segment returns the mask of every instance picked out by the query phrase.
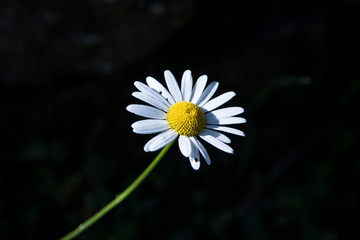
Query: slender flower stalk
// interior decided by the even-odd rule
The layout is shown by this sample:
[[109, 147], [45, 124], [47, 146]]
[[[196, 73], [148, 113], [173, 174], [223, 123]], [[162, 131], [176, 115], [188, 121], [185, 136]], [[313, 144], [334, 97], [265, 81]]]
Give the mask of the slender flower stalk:
[[96, 222], [106, 214], [120, 203], [134, 191], [141, 183], [152, 171], [159, 162], [164, 156], [171, 146], [175, 141], [172, 141], [165, 147], [162, 150], [146, 169], [138, 176], [131, 185], [130, 185], [120, 194], [113, 200], [96, 213], [90, 218], [81, 224], [76, 228], [72, 231], [59, 240], [69, 240], [74, 238], [84, 231]]
[[112, 201], [83, 223], [59, 240], [68, 240], [72, 239], [88, 228], [130, 195], [150, 173], [162, 158], [176, 140], [178, 140], [179, 149], [183, 156], [189, 158], [191, 166], [195, 170], [200, 169], [200, 153], [208, 164], [212, 163], [204, 145], [198, 140], [200, 138], [217, 148], [228, 153], [234, 153], [233, 149], [229, 145], [231, 141], [223, 132], [241, 136], [245, 136], [244, 132], [235, 128], [225, 126], [223, 125], [241, 124], [246, 122], [246, 119], [238, 116], [244, 112], [244, 108], [237, 106], [217, 109], [235, 96], [234, 92], [230, 91], [213, 98], [219, 84], [218, 82], [212, 82], [206, 87], [207, 79], [207, 75], [200, 76], [193, 87], [193, 79], [190, 70], [185, 71], [182, 78], [180, 88], [172, 73], [167, 70], [164, 73], [165, 81], [168, 89], [155, 79], [151, 77], [146, 78], [147, 85], [138, 81], [133, 84], [139, 90], [131, 95], [150, 105], [136, 104], [132, 104], [126, 107], [128, 111], [148, 119], [136, 121], [132, 126], [134, 132], [140, 134], [157, 134], [146, 143], [143, 151], [150, 152], [162, 149], [162, 150], [149, 166], [145, 169], [135, 181]]

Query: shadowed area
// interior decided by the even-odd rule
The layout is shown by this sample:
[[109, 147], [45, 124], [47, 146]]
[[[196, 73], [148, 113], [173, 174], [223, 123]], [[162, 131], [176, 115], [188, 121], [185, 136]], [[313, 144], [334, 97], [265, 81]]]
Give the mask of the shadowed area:
[[143, 147], [152, 136], [132, 133], [131, 123], [141, 119], [125, 110], [128, 104], [143, 104], [131, 95], [135, 90], [134, 81], [145, 82], [150, 75], [165, 85], [164, 70], [171, 70], [179, 84], [184, 70], [191, 69], [194, 81], [204, 74], [208, 75], [208, 84], [215, 81], [220, 83], [214, 97], [231, 90], [237, 95], [222, 107], [241, 106], [245, 111], [240, 116], [247, 120], [246, 124], [230, 125], [245, 132], [246, 138], [223, 132], [230, 139], [234, 154], [224, 153], [203, 141], [213, 163], [208, 166], [202, 158], [200, 171], [193, 171], [188, 159], [183, 158], [176, 143], [147, 179], [129, 198], [81, 235], [78, 239], [247, 239], [251, 240], [284, 239], [352, 239], [358, 226], [356, 219], [360, 215], [358, 191], [360, 184], [358, 104], [360, 87], [358, 61], [360, 39], [357, 35], [360, 1], [334, 1], [318, 6], [297, 2], [272, 1], [263, 5], [253, 2], [240, 6], [236, 3], [182, 0], [176, 1], [111, 0], [54, 1], [2, 1], [0, 10], [0, 239], [58, 239], [88, 218], [128, 186], [146, 167], [158, 153], [144, 152]]

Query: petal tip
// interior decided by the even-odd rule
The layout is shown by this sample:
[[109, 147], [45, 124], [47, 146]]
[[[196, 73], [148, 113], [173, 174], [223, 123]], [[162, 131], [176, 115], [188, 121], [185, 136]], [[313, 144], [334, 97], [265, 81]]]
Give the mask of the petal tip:
[[202, 75], [198, 78], [201, 78], [205, 80], [209, 79], [207, 78], [209, 77], [205, 74], [203, 75]]
[[190, 157], [189, 159], [192, 167], [194, 170], [199, 170], [200, 166], [200, 161]]

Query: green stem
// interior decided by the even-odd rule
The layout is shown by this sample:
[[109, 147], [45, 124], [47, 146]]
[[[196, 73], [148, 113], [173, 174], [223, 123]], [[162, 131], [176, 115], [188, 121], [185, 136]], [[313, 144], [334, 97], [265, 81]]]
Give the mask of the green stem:
[[162, 150], [158, 155], [152, 162], [134, 181], [131, 185], [130, 185], [120, 194], [113, 200], [96, 213], [90, 218], [81, 224], [76, 228], [72, 231], [60, 239], [61, 240], [68, 240], [72, 239], [77, 236], [84, 231], [89, 227], [96, 222], [102, 217], [116, 206], [121, 202], [136, 189], [145, 178], [151, 173], [154, 168], [163, 157], [175, 141], [173, 141], [165, 147]]

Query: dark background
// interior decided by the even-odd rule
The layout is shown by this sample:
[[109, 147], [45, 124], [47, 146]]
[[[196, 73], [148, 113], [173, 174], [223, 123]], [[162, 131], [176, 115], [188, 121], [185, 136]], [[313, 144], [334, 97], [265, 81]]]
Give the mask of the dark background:
[[359, 68], [359, 1], [327, 1], [321, 5], [275, 1], [264, 3], [256, 1], [243, 3], [220, 1], [127, 1], [108, 0], [76, 1], [40, 1], [1, 1], [0, 13], [0, 239], [57, 239], [74, 228], [111, 200], [139, 175], [158, 153], [143, 153], [143, 146], [152, 136], [133, 134], [130, 124], [140, 118], [124, 110], [128, 104], [140, 102], [130, 95], [135, 89], [133, 81], [144, 81], [149, 74], [164, 83], [163, 70], [170, 69], [179, 81], [184, 70], [191, 69], [195, 79], [206, 73], [211, 81], [221, 82], [217, 94], [233, 90], [238, 95], [226, 105], [244, 107], [247, 124], [237, 126], [246, 133], [246, 137], [231, 136], [235, 155], [230, 155], [205, 144], [214, 162], [208, 167], [203, 160], [199, 171], [194, 171], [175, 145], [141, 186], [119, 206], [81, 235], [78, 239], [317, 239], [325, 240], [356, 239], [358, 235], [360, 171], [358, 148], [359, 125], [355, 117], [359, 110], [360, 73]]

